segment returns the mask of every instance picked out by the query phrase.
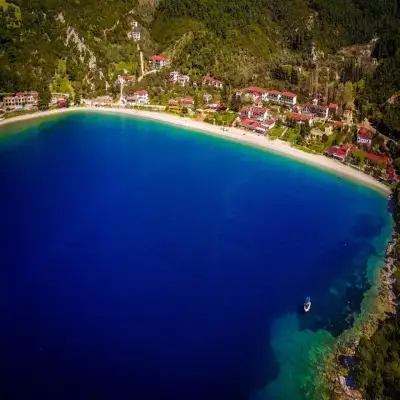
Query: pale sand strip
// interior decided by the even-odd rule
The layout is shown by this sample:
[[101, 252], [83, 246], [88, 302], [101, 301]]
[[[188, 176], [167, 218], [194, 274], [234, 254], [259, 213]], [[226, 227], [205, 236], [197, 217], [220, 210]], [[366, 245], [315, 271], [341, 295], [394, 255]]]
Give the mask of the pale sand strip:
[[149, 111], [120, 108], [72, 108], [40, 112], [17, 117], [0, 121], [0, 127], [10, 123], [70, 112], [89, 111], [105, 113], [105, 112], [123, 114], [150, 119], [192, 129], [232, 140], [241, 142], [269, 150], [318, 167], [334, 172], [340, 176], [344, 176], [362, 183], [381, 192], [386, 195], [390, 195], [390, 189], [386, 186], [372, 177], [362, 172], [345, 165], [340, 162], [321, 155], [316, 155], [304, 152], [298, 149], [292, 147], [286, 142], [279, 140], [271, 140], [261, 135], [260, 136], [235, 128], [231, 128], [227, 131], [223, 131], [221, 127], [165, 113]]

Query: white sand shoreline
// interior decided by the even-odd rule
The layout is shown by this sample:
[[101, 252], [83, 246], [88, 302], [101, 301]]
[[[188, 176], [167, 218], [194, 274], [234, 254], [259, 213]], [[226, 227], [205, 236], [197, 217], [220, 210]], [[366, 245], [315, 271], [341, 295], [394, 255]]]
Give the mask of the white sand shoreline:
[[0, 121], [0, 127], [13, 123], [54, 115], [62, 114], [70, 112], [90, 112], [113, 113], [129, 115], [141, 118], [150, 119], [171, 124], [239, 142], [259, 147], [297, 160], [332, 172], [344, 177], [357, 181], [386, 195], [390, 195], [390, 188], [366, 174], [334, 160], [321, 155], [314, 155], [292, 147], [286, 142], [279, 140], [271, 140], [263, 136], [254, 134], [235, 128], [229, 128], [229, 131], [222, 131], [221, 127], [165, 113], [122, 108], [107, 108], [73, 107], [71, 108], [47, 111], [34, 113], [20, 116]]

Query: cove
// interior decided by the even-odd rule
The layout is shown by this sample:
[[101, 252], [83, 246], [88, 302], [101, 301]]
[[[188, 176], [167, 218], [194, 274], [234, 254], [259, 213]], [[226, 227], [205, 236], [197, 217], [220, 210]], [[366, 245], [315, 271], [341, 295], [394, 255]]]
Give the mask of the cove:
[[[46, 121], [29, 123], [18, 135], [4, 135], [0, 145], [0, 215], [1, 227], [0, 312], [1, 394], [3, 398], [69, 399], [73, 398], [120, 399], [247, 399], [255, 394], [261, 399], [304, 399], [308, 389], [302, 385], [307, 371], [310, 346], [315, 343], [325, 346], [351, 324], [369, 284], [366, 270], [379, 267], [391, 227], [385, 196], [321, 170], [261, 150], [160, 123], [120, 115], [73, 113]], [[300, 310], [306, 295], [313, 299], [312, 311], [306, 316]]]

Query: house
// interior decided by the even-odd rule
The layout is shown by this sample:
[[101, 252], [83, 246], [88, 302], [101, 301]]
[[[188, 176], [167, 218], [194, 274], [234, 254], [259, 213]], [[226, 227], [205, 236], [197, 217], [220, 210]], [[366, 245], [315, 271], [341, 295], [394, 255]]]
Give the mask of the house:
[[253, 107], [252, 110], [252, 118], [258, 120], [258, 121], [262, 121], [266, 120], [269, 117], [268, 110], [266, 107], [257, 108], [259, 107]]
[[295, 113], [293, 113], [293, 112], [288, 115], [288, 119], [297, 123], [304, 123], [308, 121], [308, 123], [309, 123], [311, 127], [313, 123], [313, 119], [312, 115], [310, 115]]
[[255, 100], [260, 99], [264, 100], [263, 95], [265, 95], [267, 91], [264, 89], [257, 87], [252, 87], [254, 86], [244, 89], [244, 91], [247, 95], [251, 96], [253, 101], [257, 101]]
[[222, 89], [223, 86], [223, 82], [212, 77], [208, 75], [204, 76], [203, 77], [202, 84], [204, 85], [211, 86], [217, 89]]
[[145, 90], [140, 90], [135, 92], [133, 97], [136, 104], [149, 104], [149, 99], [148, 92]]
[[118, 81], [121, 86], [128, 85], [126, 84], [131, 84], [135, 81], [135, 77], [130, 75], [118, 75]]
[[280, 101], [281, 93], [280, 91], [274, 90], [267, 90], [266, 95], [266, 97], [265, 95], [267, 101], [275, 102], [279, 102]]
[[293, 106], [296, 104], [297, 100], [297, 96], [295, 93], [289, 92], [282, 92], [280, 96], [280, 102], [285, 105]]
[[168, 59], [165, 57], [161, 55], [153, 55], [151, 58], [151, 60], [149, 62], [150, 67], [153, 69], [160, 69], [162, 68], [168, 64]]
[[266, 130], [268, 130], [272, 129], [275, 125], [275, 120], [271, 118], [269, 119], [268, 119], [262, 123], [262, 126], [265, 126]]
[[329, 109], [329, 114], [332, 116], [336, 116], [338, 112], [339, 107], [338, 105], [334, 103], [330, 103], [328, 107]]
[[141, 37], [141, 36], [140, 32], [136, 31], [131, 31], [130, 33], [130, 37], [135, 41], [139, 41]]
[[171, 81], [174, 85], [176, 83], [180, 85], [180, 86], [184, 86], [188, 83], [190, 79], [188, 75], [184, 75], [178, 72], [178, 71], [174, 71], [170, 73], [170, 83]]
[[372, 143], [372, 133], [368, 128], [364, 127], [360, 127], [358, 132], [357, 135], [357, 143], [363, 145], [369, 146], [370, 147]]
[[27, 108], [31, 108], [37, 106], [38, 102], [38, 92], [20, 92], [12, 96], [5, 96], [3, 99], [3, 105], [4, 109], [13, 109], [17, 108], [20, 109]]
[[346, 109], [343, 113], [343, 120], [344, 120], [346, 124], [351, 125], [353, 121], [353, 114], [352, 110]]
[[178, 105], [178, 101], [174, 99], [170, 99], [168, 102], [168, 105], [171, 106], [176, 106]]
[[253, 108], [251, 107], [242, 107], [240, 111], [240, 117], [243, 119], [251, 119], [253, 115]]
[[343, 123], [339, 121], [336, 121], [334, 124], [334, 128], [340, 130], [342, 130], [343, 126]]
[[194, 99], [191, 97], [186, 97], [181, 100], [183, 106], [188, 107], [193, 107], [195, 103]]
[[[363, 151], [365, 152], [362, 152], [365, 158], [370, 164], [375, 165], [387, 166], [390, 165], [390, 160], [388, 156], [384, 155], [378, 155]], [[353, 146], [352, 149], [353, 152], [357, 151], [357, 147]]]
[[324, 106], [320, 105], [314, 108], [315, 112], [316, 115], [320, 118], [327, 119], [328, 117], [329, 110], [328, 106]]
[[343, 162], [346, 158], [350, 150], [351, 150], [355, 147], [354, 146], [349, 144], [346, 144], [342, 146], [332, 146], [325, 150], [324, 155], [331, 157]]

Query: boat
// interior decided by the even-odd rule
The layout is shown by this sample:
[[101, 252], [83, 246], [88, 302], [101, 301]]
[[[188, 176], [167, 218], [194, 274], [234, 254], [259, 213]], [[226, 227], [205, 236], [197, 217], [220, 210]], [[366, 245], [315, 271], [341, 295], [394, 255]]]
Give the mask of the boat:
[[311, 306], [311, 301], [310, 297], [307, 297], [304, 304], [304, 311], [307, 312], [310, 310]]

